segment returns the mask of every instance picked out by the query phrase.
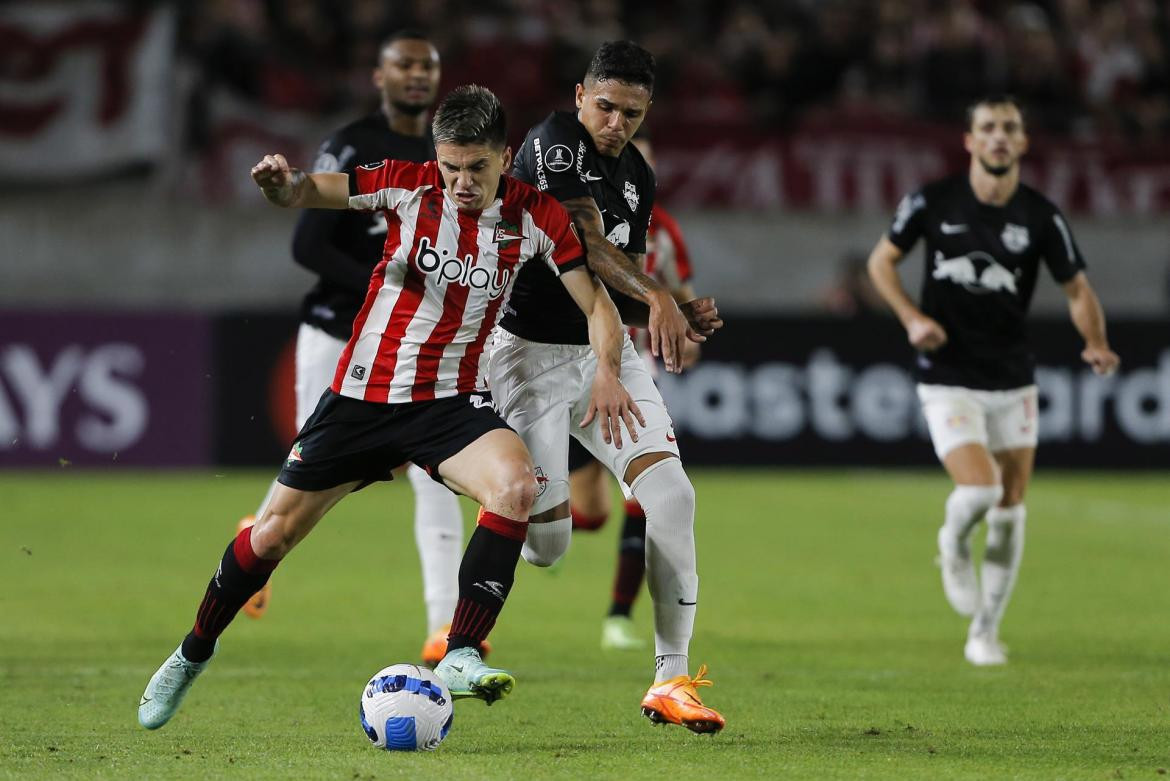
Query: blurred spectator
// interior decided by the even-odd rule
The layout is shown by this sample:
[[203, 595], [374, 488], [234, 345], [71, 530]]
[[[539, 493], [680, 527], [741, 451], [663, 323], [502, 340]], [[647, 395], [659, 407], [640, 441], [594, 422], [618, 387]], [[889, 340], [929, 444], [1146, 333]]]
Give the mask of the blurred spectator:
[[[547, 0], [355, 0], [344, 5], [314, 0], [183, 0], [180, 48], [195, 72], [194, 105], [197, 109], [220, 90], [265, 108], [303, 112], [312, 116], [359, 109], [376, 43], [394, 28], [411, 27], [426, 30], [444, 53], [446, 85], [481, 78], [488, 68], [501, 76], [491, 86], [515, 113], [514, 124], [521, 127], [568, 103], [567, 88], [578, 80], [594, 47], [602, 40], [626, 37], [641, 41], [657, 54], [659, 69], [655, 115], [686, 124], [712, 124], [771, 132], [814, 111], [900, 119], [953, 119], [973, 97], [995, 89], [1009, 89], [1023, 100], [1035, 129], [1162, 143], [1170, 125], [1170, 74], [1167, 27], [1170, 4], [1162, 0], [650, 0], [637, 3], [603, 0], [556, 4]], [[198, 141], [200, 111], [194, 110], [190, 136]], [[509, 68], [493, 67], [506, 58]]]

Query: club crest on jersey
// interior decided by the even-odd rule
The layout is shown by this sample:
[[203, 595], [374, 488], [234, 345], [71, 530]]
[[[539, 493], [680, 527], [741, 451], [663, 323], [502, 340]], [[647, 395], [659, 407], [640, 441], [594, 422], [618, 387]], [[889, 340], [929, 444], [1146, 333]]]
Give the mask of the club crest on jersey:
[[423, 273], [436, 276], [440, 283], [454, 283], [475, 289], [484, 290], [492, 300], [499, 297], [508, 287], [512, 274], [511, 269], [496, 269], [494, 272], [476, 264], [476, 256], [470, 253], [459, 259], [451, 256], [448, 249], [435, 250], [426, 236], [420, 240], [415, 259], [416, 265]]
[[539, 497], [543, 495], [547, 489], [549, 482], [549, 478], [544, 473], [540, 466], [536, 466], [534, 469], [534, 475], [537, 486], [536, 493], [536, 497]]
[[498, 245], [499, 249], [504, 249], [508, 247], [515, 241], [523, 240], [525, 238], [522, 233], [518, 225], [505, 220], [501, 220], [495, 224], [494, 235], [494, 242]]
[[573, 166], [574, 160], [574, 156], [571, 150], [566, 146], [562, 144], [556, 144], [549, 148], [545, 155], [545, 164], [548, 169], [556, 173], [561, 173], [568, 170]]
[[627, 180], [624, 185], [623, 195], [631, 211], [637, 211], [638, 206], [640, 199], [636, 189], [634, 185]]
[[1014, 253], [1020, 253], [1027, 249], [1030, 243], [1030, 238], [1028, 228], [1010, 223], [1006, 223], [1001, 234], [1001, 240], [1006, 249]]
[[289, 465], [295, 462], [303, 462], [302, 450], [302, 446], [300, 442], [295, 442], [286, 460]]
[[936, 252], [932, 274], [934, 280], [947, 281], [960, 285], [971, 293], [982, 294], [1004, 291], [1017, 294], [1016, 276], [1009, 270], [1000, 264], [989, 254], [982, 252], [975, 252], [949, 259], [940, 252]]

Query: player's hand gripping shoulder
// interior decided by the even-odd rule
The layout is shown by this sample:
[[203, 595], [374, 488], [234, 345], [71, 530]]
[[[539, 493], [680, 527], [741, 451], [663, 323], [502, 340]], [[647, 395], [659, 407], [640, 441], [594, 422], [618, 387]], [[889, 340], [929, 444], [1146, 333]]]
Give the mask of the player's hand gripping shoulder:
[[271, 154], [266, 156], [251, 168], [251, 175], [267, 200], [277, 206], [286, 207], [346, 209], [349, 205], [348, 175], [336, 173], [319, 173], [307, 175], [299, 169], [291, 168], [282, 154]]

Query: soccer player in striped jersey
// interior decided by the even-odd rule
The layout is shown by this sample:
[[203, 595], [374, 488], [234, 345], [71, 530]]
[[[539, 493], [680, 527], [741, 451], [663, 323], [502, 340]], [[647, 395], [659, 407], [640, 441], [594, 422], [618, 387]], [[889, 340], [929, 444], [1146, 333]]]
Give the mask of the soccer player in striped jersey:
[[[371, 270], [380, 261], [388, 225], [381, 211], [311, 209], [301, 212], [293, 237], [293, 259], [318, 277], [303, 301], [296, 345], [296, 420], [298, 431], [312, 413], [323, 390], [329, 386], [367, 292]], [[435, 101], [440, 77], [440, 57], [432, 43], [420, 31], [400, 30], [383, 41], [372, 78], [382, 97], [378, 110], [337, 130], [320, 146], [313, 172], [352, 172], [360, 163], [388, 159], [421, 162], [435, 159], [427, 114]], [[415, 534], [420, 558], [428, 635], [421, 654], [424, 662], [434, 665], [442, 658], [458, 592], [457, 575], [463, 544], [462, 516], [457, 498], [449, 489], [431, 479], [420, 467], [412, 464], [403, 469], [415, 494]], [[242, 608], [247, 616], [259, 619], [270, 602], [271, 581]], [[278, 483], [274, 480], [258, 511], [240, 521], [240, 528], [253, 524]]]
[[477, 649], [495, 623], [513, 582], [537, 485], [532, 462], [523, 441], [495, 414], [485, 383], [484, 346], [519, 273], [529, 262], [547, 266], [588, 319], [589, 341], [599, 358], [586, 417], [620, 445], [623, 425], [633, 437], [640, 412], [620, 380], [623, 334], [619, 317], [603, 286], [589, 273], [569, 215], [554, 199], [503, 173], [511, 161], [503, 107], [491, 92], [477, 85], [454, 89], [440, 104], [432, 125], [438, 161], [424, 164], [387, 160], [343, 173], [305, 173], [289, 167], [282, 155], [267, 155], [251, 172], [268, 201], [283, 207], [383, 210], [388, 227], [383, 258], [372, 273], [367, 294], [332, 382], [298, 435], [280, 473], [277, 488], [256, 524], [241, 531], [228, 546], [198, 608], [193, 629], [150, 679], [137, 710], [140, 723], [148, 729], [160, 728], [173, 716], [196, 677], [208, 666], [224, 629], [283, 559], [339, 500], [373, 482], [390, 479], [392, 469], [407, 461], [419, 464], [435, 479], [481, 503], [478, 521], [459, 568], [459, 594], [446, 655], [436, 669], [456, 698], [475, 697], [491, 702], [510, 693], [515, 681], [509, 672], [485, 666]]
[[[633, 607], [643, 583], [645, 570], [645, 511], [620, 482], [625, 495], [623, 524], [619, 539], [619, 546], [610, 607], [602, 628], [601, 647], [605, 650], [637, 651], [646, 647], [646, 641], [638, 636], [631, 617]], [[659, 202], [655, 202], [651, 215], [646, 247], [644, 273], [664, 285], [680, 305], [697, 297], [691, 281], [692, 271], [689, 252], [678, 223]], [[611, 512], [610, 475], [604, 465], [590, 454], [575, 438], [569, 444], [569, 476], [573, 531], [597, 531], [604, 525]], [[645, 329], [630, 329], [630, 336], [652, 375], [657, 373], [657, 364], [651, 356], [649, 341]], [[632, 141], [653, 171], [655, 167], [652, 145], [644, 127]], [[681, 368], [685, 370], [697, 363], [701, 349], [699, 343], [688, 340], [684, 346]]]
[[[970, 157], [968, 172], [931, 183], [902, 199], [890, 228], [871, 253], [868, 264], [873, 283], [901, 321], [917, 354], [918, 393], [937, 456], [956, 485], [946, 500], [938, 541], [944, 593], [956, 613], [971, 618], [963, 655], [973, 666], [1005, 665], [1007, 654], [999, 639], [999, 627], [1018, 574], [1024, 546], [1025, 516], [1024, 496], [1031, 477], [1038, 438], [1038, 391], [1034, 381], [1034, 360], [1027, 343], [1025, 318], [1043, 263], [1067, 295], [1071, 320], [1086, 343], [1081, 357], [1098, 374], [1111, 374], [1120, 364], [1106, 337], [1104, 313], [1084, 271], [1085, 263], [1060, 210], [1042, 194], [1020, 182], [1020, 159], [1029, 145], [1020, 106], [1009, 96], [991, 96], [970, 106], [964, 142]], [[925, 270], [920, 305], [913, 302], [903, 289], [896, 266], [921, 238], [925, 241]], [[976, 575], [969, 537], [982, 519], [988, 528], [980, 576]]]
[[[628, 448], [618, 451], [593, 428], [581, 424], [594, 359], [589, 354], [583, 321], [567, 308], [550, 275], [533, 265], [523, 270], [496, 335], [489, 364], [489, 380], [501, 414], [521, 434], [532, 453], [540, 482], [523, 556], [535, 566], [552, 566], [567, 550], [571, 537], [567, 455], [570, 436], [578, 440], [624, 483], [645, 511], [647, 578], [655, 612], [655, 680], [642, 699], [642, 713], [654, 723], [677, 723], [697, 732], [716, 732], [725, 725], [722, 715], [702, 703], [696, 688], [706, 685], [704, 665], [691, 677], [688, 654], [699, 596], [694, 534], [695, 492], [680, 460], [669, 414], [652, 378], [628, 338], [623, 353], [623, 381], [639, 404], [648, 426]], [[529, 131], [513, 168], [514, 174], [560, 200], [570, 213], [586, 247], [589, 267], [605, 282], [631, 325], [648, 325], [652, 354], [661, 356], [668, 371], [679, 371], [686, 337], [701, 341], [721, 325], [713, 301], [691, 302], [680, 308], [668, 289], [642, 271], [655, 188], [654, 174], [630, 140], [645, 118], [654, 86], [654, 60], [650, 53], [630, 41], [602, 43], [575, 92], [577, 112], [555, 112]], [[645, 319], [633, 319], [639, 307]]]

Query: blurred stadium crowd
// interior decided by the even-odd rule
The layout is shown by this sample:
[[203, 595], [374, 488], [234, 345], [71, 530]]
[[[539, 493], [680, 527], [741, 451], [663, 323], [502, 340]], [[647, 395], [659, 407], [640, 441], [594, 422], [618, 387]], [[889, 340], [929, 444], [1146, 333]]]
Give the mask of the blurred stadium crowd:
[[[973, 96], [999, 90], [1013, 92], [1029, 107], [1032, 128], [1084, 140], [1117, 140], [1154, 146], [1170, 133], [1170, 4], [1149, 0], [650, 0], [644, 2], [521, 0], [356, 0], [343, 4], [312, 0], [185, 0], [181, 10], [180, 49], [191, 79], [193, 108], [220, 88], [264, 108], [322, 114], [355, 109], [370, 99], [369, 73], [381, 38], [394, 29], [410, 27], [426, 31], [442, 52], [445, 87], [469, 81], [486, 81], [513, 111], [513, 127], [525, 127], [554, 107], [563, 106], [598, 41], [626, 37], [638, 40], [657, 54], [661, 71], [654, 118], [674, 124], [767, 131], [793, 126], [807, 116], [841, 113], [878, 122], [914, 119], [953, 121]], [[201, 134], [195, 121], [187, 139], [198, 149]]]

